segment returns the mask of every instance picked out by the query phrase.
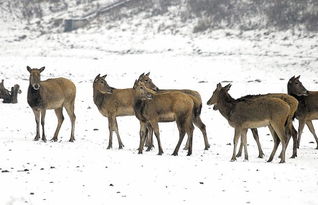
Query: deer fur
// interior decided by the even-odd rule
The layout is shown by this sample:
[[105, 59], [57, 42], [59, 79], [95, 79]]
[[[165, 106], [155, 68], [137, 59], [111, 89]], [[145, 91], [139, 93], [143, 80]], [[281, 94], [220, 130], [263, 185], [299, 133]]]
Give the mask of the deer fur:
[[139, 120], [141, 125], [140, 130], [140, 140], [139, 153], [142, 153], [145, 140], [146, 136], [146, 130], [149, 126], [154, 132], [158, 142], [158, 146], [159, 150], [158, 154], [161, 155], [163, 154], [163, 150], [161, 145], [159, 129], [158, 122], [171, 122], [176, 121], [179, 132], [179, 140], [175, 149], [172, 155], [176, 156], [183, 140], [186, 132], [189, 139], [189, 143], [188, 156], [192, 154], [192, 148], [193, 132], [194, 128], [192, 122], [193, 112], [197, 112], [194, 109], [194, 104], [192, 98], [188, 96], [188, 95], [178, 91], [172, 92], [157, 93], [150, 89], [142, 82], [136, 81], [133, 87], [136, 93], [136, 96], [134, 105], [135, 115]]
[[38, 69], [35, 68], [33, 69], [28, 66], [27, 65], [27, 69], [30, 74], [29, 85], [28, 89], [27, 100], [29, 105], [32, 109], [35, 116], [36, 126], [36, 135], [34, 140], [39, 140], [40, 136], [40, 126], [39, 124], [41, 119], [42, 131], [42, 140], [46, 142], [45, 130], [44, 130], [46, 110], [50, 109], [54, 109], [58, 120], [58, 124], [53, 137], [51, 141], [57, 141], [59, 131], [64, 120], [63, 111], [63, 107], [65, 108], [70, 118], [71, 122], [71, 136], [69, 141], [72, 142], [75, 140], [74, 134], [76, 117], [74, 111], [74, 106], [76, 94], [76, 88], [73, 82], [65, 78], [57, 78], [41, 81], [40, 74], [44, 71], [45, 67]]
[[[112, 141], [113, 131], [115, 131], [118, 140], [119, 148], [120, 149], [124, 148], [119, 132], [118, 125], [116, 117], [121, 116], [131, 116], [135, 115], [134, 106], [135, 92], [133, 88], [120, 89], [116, 89], [111, 87], [107, 84], [105, 77], [108, 75], [100, 76], [100, 74], [95, 77], [93, 84], [93, 100], [99, 111], [102, 115], [108, 118], [109, 137], [109, 141], [107, 149], [112, 148]], [[150, 83], [148, 85], [151, 89], [156, 90], [157, 88]], [[141, 74], [139, 79], [143, 78], [144, 74]]]
[[316, 142], [316, 149], [318, 149], [318, 138], [315, 131], [312, 121], [318, 119], [318, 91], [308, 91], [299, 80], [300, 76], [297, 77], [293, 76], [288, 82], [287, 88], [288, 90], [288, 94], [293, 96], [297, 99], [299, 103], [298, 108], [295, 114], [295, 116], [298, 120], [299, 121], [298, 132], [298, 141], [297, 145], [299, 149], [299, 147], [301, 139], [301, 137], [305, 124], [306, 124], [313, 136]]
[[[272, 94], [258, 95], [251, 95], [243, 97], [236, 100], [244, 100], [252, 98], [271, 97], [278, 98], [286, 102], [290, 107], [290, 112], [288, 118], [288, 127], [287, 134], [288, 136], [287, 145], [291, 135], [293, 139], [293, 153], [291, 158], [293, 158], [297, 157], [297, 132], [293, 126], [292, 122], [296, 111], [298, 106], [298, 102], [296, 98], [287, 94], [283, 93], [270, 93]], [[264, 154], [261, 147], [259, 140], [259, 138], [257, 128], [251, 128], [252, 133], [255, 140], [258, 146], [259, 154], [259, 158], [263, 158]], [[240, 157], [242, 154], [243, 144], [241, 139], [241, 142], [239, 150], [236, 157]]]
[[[201, 95], [196, 91], [188, 89], [179, 89], [181, 90], [175, 89], [160, 89], [156, 91], [160, 93], [171, 92], [181, 92], [186, 94], [191, 97], [194, 103], [195, 108], [199, 113], [196, 114], [193, 118], [193, 122], [195, 126], [199, 128], [202, 133], [204, 141], [204, 149], [207, 150], [211, 147], [210, 146], [208, 140], [206, 129], [206, 126], [202, 121], [200, 116], [202, 107], [202, 102]], [[138, 81], [143, 82], [146, 86], [146, 87], [150, 88], [155, 85], [150, 77], [149, 76], [149, 72], [148, 74], [143, 76], [143, 77], [138, 79]], [[146, 145], [148, 152], [153, 146], [153, 134], [152, 130], [148, 130]], [[189, 138], [184, 149], [187, 150], [189, 146]]]
[[285, 131], [285, 126], [287, 122], [290, 111], [290, 106], [284, 101], [280, 99], [272, 97], [253, 98], [244, 100], [236, 100], [231, 97], [228, 92], [231, 86], [231, 83], [224, 87], [219, 83], [214, 91], [212, 96], [207, 103], [209, 105], [216, 105], [221, 114], [227, 119], [230, 126], [235, 127], [234, 142], [234, 146], [231, 161], [236, 161], [236, 148], [240, 135], [243, 142], [245, 154], [245, 160], [248, 160], [246, 137], [247, 130], [250, 128], [255, 128], [268, 126], [272, 134], [274, 141], [274, 146], [268, 162], [272, 161], [280, 141], [282, 144], [281, 163], [285, 163], [285, 154], [287, 141], [287, 137]]

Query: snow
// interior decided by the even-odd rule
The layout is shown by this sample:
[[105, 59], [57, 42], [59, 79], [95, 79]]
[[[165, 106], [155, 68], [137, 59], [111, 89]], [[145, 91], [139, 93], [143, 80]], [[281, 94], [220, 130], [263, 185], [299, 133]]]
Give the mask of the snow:
[[[102, 28], [83, 29], [70, 33], [55, 33], [43, 35], [3, 25], [1, 35], [0, 75], [7, 88], [17, 83], [21, 86], [22, 94], [18, 95], [19, 104], [0, 104], [1, 121], [0, 130], [0, 204], [144, 204], [193, 204], [197, 203], [214, 204], [295, 204], [317, 204], [318, 176], [317, 152], [310, 132], [305, 128], [297, 159], [286, 159], [286, 164], [279, 164], [278, 153], [272, 163], [266, 163], [273, 145], [271, 137], [267, 128], [259, 129], [263, 148], [266, 155], [264, 159], [259, 159], [256, 144], [248, 133], [249, 162], [240, 158], [235, 162], [230, 162], [234, 130], [220, 114], [205, 104], [218, 82], [233, 83], [230, 93], [235, 98], [243, 95], [276, 92], [286, 93], [287, 80], [292, 76], [302, 74], [301, 81], [310, 90], [317, 90], [317, 44], [318, 37], [314, 34], [305, 34], [295, 35], [290, 32], [273, 32], [251, 31], [243, 33], [230, 30], [219, 30], [204, 34], [174, 35], [164, 33], [154, 34], [143, 30], [123, 31], [119, 28], [108, 29]], [[93, 102], [92, 95], [92, 82], [97, 74], [108, 74], [107, 80], [110, 85], [117, 88], [125, 88], [132, 87], [134, 81], [141, 73], [150, 71], [154, 83], [160, 88], [190, 88], [200, 92], [203, 100], [202, 120], [207, 126], [208, 137], [211, 147], [209, 151], [204, 151], [202, 135], [196, 127], [194, 135], [194, 148], [192, 156], [186, 157], [186, 151], [180, 150], [178, 157], [170, 156], [178, 140], [178, 132], [175, 123], [160, 124], [161, 137], [164, 151], [164, 156], [157, 156], [157, 145], [153, 151], [138, 155], [136, 149], [139, 143], [139, 122], [134, 116], [118, 118], [120, 132], [125, 148], [119, 151], [116, 136], [113, 140], [113, 149], [107, 151], [108, 135], [107, 119], [101, 116]], [[58, 142], [34, 142], [35, 130], [34, 116], [26, 101], [28, 82], [27, 65], [34, 67], [46, 66], [42, 79], [64, 77], [71, 79], [77, 85], [75, 143], [69, 143], [70, 123], [65, 113], [65, 120], [60, 132]], [[52, 137], [57, 121], [53, 111], [48, 111], [46, 117], [46, 132], [48, 138]], [[27, 35], [26, 40], [15, 40], [22, 35]], [[291, 143], [286, 156], [291, 156]], [[298, 128], [296, 119], [294, 123]]]

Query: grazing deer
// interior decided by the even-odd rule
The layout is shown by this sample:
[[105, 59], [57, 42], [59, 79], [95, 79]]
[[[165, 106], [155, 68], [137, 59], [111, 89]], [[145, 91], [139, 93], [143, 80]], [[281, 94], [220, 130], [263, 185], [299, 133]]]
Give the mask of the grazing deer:
[[[116, 133], [120, 150], [124, 147], [121, 139], [118, 128], [118, 124], [116, 118], [118, 116], [131, 116], [135, 115], [134, 106], [135, 92], [133, 88], [121, 89], [116, 89], [109, 86], [106, 81], [106, 75], [102, 76], [101, 77], [99, 73], [96, 77], [93, 83], [93, 100], [99, 111], [102, 115], [108, 118], [109, 137], [109, 141], [107, 149], [112, 148], [112, 142], [113, 130]], [[150, 89], [155, 90], [159, 89], [151, 83], [146, 84]], [[139, 80], [143, 78], [144, 74], [139, 76]]]
[[305, 125], [305, 123], [314, 137], [317, 145], [315, 149], [318, 149], [318, 139], [313, 125], [312, 120], [318, 119], [318, 91], [308, 91], [299, 80], [300, 76], [297, 77], [293, 76], [288, 82], [287, 88], [288, 90], [288, 94], [294, 96], [299, 102], [298, 108], [295, 114], [295, 117], [299, 120], [298, 135], [298, 141], [297, 145], [299, 149], [301, 137]]
[[188, 156], [192, 154], [192, 148], [193, 132], [194, 128], [192, 123], [193, 113], [198, 113], [194, 108], [194, 104], [192, 98], [185, 94], [177, 91], [173, 92], [157, 93], [150, 89], [142, 82], [136, 81], [133, 87], [136, 93], [136, 96], [134, 105], [135, 115], [140, 121], [141, 126], [140, 131], [140, 140], [139, 153], [142, 153], [145, 140], [146, 136], [146, 130], [149, 126], [154, 132], [158, 142], [159, 155], [163, 155], [163, 152], [160, 140], [159, 127], [158, 122], [171, 122], [176, 121], [179, 132], [179, 140], [175, 149], [172, 155], [177, 156], [178, 152], [186, 132], [189, 139], [189, 143]]
[[[238, 99], [236, 99], [240, 101], [249, 99], [253, 98], [270, 97], [278, 98], [286, 102], [290, 107], [290, 112], [289, 114], [287, 124], [288, 122], [288, 129], [286, 134], [288, 135], [287, 146], [291, 135], [293, 139], [293, 153], [291, 157], [292, 158], [298, 157], [297, 156], [297, 132], [293, 126], [292, 121], [298, 106], [298, 102], [296, 98], [287, 94], [281, 93], [270, 93], [272, 94], [258, 95], [249, 95]], [[260, 141], [259, 143], [259, 138], [257, 128], [251, 128], [252, 133], [255, 140], [257, 144], [259, 152], [259, 158], [263, 158], [264, 154], [261, 148]], [[243, 144], [241, 139], [241, 142], [239, 150], [236, 156], [239, 157], [242, 155]]]
[[35, 117], [36, 125], [36, 135], [34, 139], [35, 141], [39, 140], [40, 136], [40, 127], [39, 123], [41, 117], [42, 133], [42, 140], [46, 142], [45, 130], [44, 130], [46, 110], [49, 109], [54, 109], [56, 115], [58, 119], [58, 124], [53, 137], [51, 141], [57, 141], [59, 131], [64, 120], [63, 111], [63, 107], [65, 108], [70, 118], [71, 122], [71, 136], [69, 141], [72, 142], [76, 139], [74, 137], [75, 121], [76, 117], [74, 113], [74, 105], [76, 93], [76, 88], [73, 82], [67, 79], [63, 78], [57, 78], [41, 81], [40, 73], [44, 71], [45, 67], [38, 69], [32, 69], [27, 65], [27, 70], [29, 71], [30, 75], [27, 99], [29, 105], [32, 109], [34, 113]]
[[[202, 102], [201, 95], [197, 91], [186, 89], [176, 90], [178, 89], [160, 89], [156, 91], [160, 93], [169, 92], [173, 92], [177, 91], [182, 92], [188, 95], [193, 99], [194, 105], [199, 112], [193, 117], [193, 121], [194, 125], [198, 127], [202, 133], [204, 140], [205, 150], [208, 150], [210, 147], [208, 140], [206, 129], [206, 125], [202, 122], [200, 115], [201, 114]], [[157, 88], [150, 77], [149, 76], [150, 73], [146, 73], [148, 74], [143, 74], [139, 77], [138, 81], [143, 82], [146, 86], [146, 87], [150, 88], [154, 86]], [[147, 151], [148, 151], [153, 147], [152, 134], [152, 130], [149, 130], [149, 134], [147, 136], [147, 140], [146, 147], [148, 147]], [[187, 150], [189, 145], [189, 138], [184, 149]]]
[[236, 149], [238, 140], [240, 136], [244, 146], [245, 156], [245, 160], [248, 160], [246, 137], [247, 130], [250, 128], [254, 128], [268, 126], [272, 134], [274, 141], [274, 146], [268, 162], [272, 161], [280, 141], [282, 144], [281, 163], [285, 163], [285, 156], [287, 137], [285, 131], [285, 125], [287, 122], [290, 111], [290, 106], [284, 101], [280, 99], [271, 97], [266, 97], [241, 100], [236, 100], [231, 97], [228, 92], [232, 84], [229, 84], [223, 88], [219, 82], [212, 96], [207, 103], [209, 105], [216, 105], [221, 114], [226, 118], [231, 126], [235, 128], [233, 153], [231, 161], [236, 161]]

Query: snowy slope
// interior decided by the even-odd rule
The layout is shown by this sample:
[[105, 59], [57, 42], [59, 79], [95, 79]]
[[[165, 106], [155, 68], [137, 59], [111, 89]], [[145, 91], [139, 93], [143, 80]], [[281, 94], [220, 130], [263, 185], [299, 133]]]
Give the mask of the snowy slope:
[[[317, 79], [317, 44], [318, 37], [314, 34], [301, 33], [297, 36], [287, 32], [258, 32], [216, 31], [202, 35], [187, 35], [153, 34], [141, 29], [131, 30], [123, 21], [122, 25], [110, 30], [103, 28], [77, 31], [73, 33], [38, 35], [25, 30], [15, 30], [9, 26], [1, 32], [0, 76], [4, 79], [7, 87], [16, 83], [20, 84], [22, 92], [16, 105], [0, 104], [1, 121], [0, 132], [0, 204], [9, 204], [161, 204], [168, 203], [185, 204], [206, 203], [227, 204], [231, 203], [244, 204], [317, 204], [318, 172], [317, 155], [311, 134], [305, 129], [298, 158], [289, 160], [284, 164], [278, 164], [277, 153], [273, 163], [265, 163], [271, 151], [273, 143], [267, 127], [260, 129], [261, 143], [266, 155], [265, 159], [258, 159], [257, 146], [248, 134], [250, 160], [246, 162], [239, 158], [237, 162], [229, 162], [232, 152], [232, 144], [233, 130], [221, 115], [205, 105], [217, 83], [223, 81], [232, 82], [231, 95], [238, 98], [243, 95], [273, 92], [286, 92], [287, 81], [291, 76], [301, 74], [304, 85], [310, 90], [318, 90]], [[204, 104], [201, 118], [206, 123], [211, 150], [204, 151], [203, 139], [199, 130], [195, 129], [193, 156], [186, 157], [186, 152], [181, 150], [178, 157], [170, 156], [177, 142], [178, 132], [175, 123], [160, 124], [161, 137], [165, 154], [157, 157], [157, 146], [153, 151], [138, 155], [136, 149], [139, 142], [138, 130], [140, 125], [134, 116], [118, 118], [119, 128], [125, 148], [118, 151], [116, 138], [112, 150], [106, 150], [108, 139], [107, 119], [101, 116], [93, 102], [92, 95], [92, 82], [97, 74], [108, 74], [107, 80], [110, 85], [117, 88], [132, 87], [134, 80], [143, 72], [149, 72], [156, 85], [160, 88], [190, 88], [201, 92]], [[67, 116], [60, 132], [58, 142], [34, 142], [35, 130], [34, 116], [26, 101], [28, 82], [27, 65], [34, 67], [46, 66], [42, 79], [64, 76], [71, 79], [77, 85], [75, 143], [69, 143], [70, 123]], [[46, 132], [49, 139], [53, 134], [57, 121], [53, 111], [48, 111], [46, 118]], [[22, 35], [28, 35], [24, 40], [15, 40]], [[287, 156], [291, 156], [291, 146], [288, 146]]]

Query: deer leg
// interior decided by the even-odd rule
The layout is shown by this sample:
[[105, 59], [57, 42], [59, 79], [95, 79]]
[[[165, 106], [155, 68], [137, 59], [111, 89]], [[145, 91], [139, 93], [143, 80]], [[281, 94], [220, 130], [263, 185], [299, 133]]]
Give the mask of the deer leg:
[[318, 140], [317, 136], [315, 132], [315, 129], [311, 120], [308, 120], [306, 123], [307, 126], [314, 137], [317, 145], [316, 149], [318, 149]]
[[267, 162], [271, 162], [273, 159], [277, 149], [280, 141], [277, 135], [271, 125], [269, 125], [269, 127], [272, 137], [273, 137], [274, 145], [272, 152]]
[[[281, 126], [274, 124], [273, 123], [272, 127], [275, 131], [282, 145], [282, 147], [281, 158], [280, 163], [285, 163], [285, 155], [287, 143], [287, 138], [285, 130], [285, 127], [283, 126]], [[277, 147], [279, 145], [279, 141], [278, 143]]]
[[[293, 153], [291, 157], [292, 158], [298, 157], [297, 156], [297, 133], [290, 120], [290, 124], [286, 127], [285, 126], [286, 131], [285, 133], [287, 137], [286, 144], [286, 149], [288, 145], [291, 137], [292, 135], [293, 141]], [[279, 157], [280, 159], [282, 155], [282, 151], [281, 154], [280, 153]]]
[[[206, 126], [202, 121], [199, 115], [198, 117], [197, 115], [196, 119], [195, 117], [193, 122], [195, 126], [199, 128], [202, 133], [204, 141], [205, 150], [208, 150], [210, 148], [210, 144], [209, 144], [206, 130]], [[187, 141], [188, 143], [189, 139], [189, 137]]]
[[265, 155], [261, 147], [260, 141], [259, 140], [259, 136], [257, 128], [252, 128], [254, 129], [251, 129], [253, 136], [254, 140], [256, 141], [259, 153], [258, 159], [259, 158], [263, 158]]
[[57, 127], [54, 134], [53, 138], [50, 140], [56, 142], [58, 139], [58, 134], [60, 130], [62, 124], [64, 120], [63, 112], [63, 108], [57, 108], [59, 109], [55, 109], [55, 113], [57, 117], [58, 121]]
[[[289, 133], [290, 131], [289, 135], [291, 135], [293, 139], [293, 153], [291, 157], [292, 158], [298, 157], [297, 156], [297, 132], [292, 124], [291, 124], [289, 129], [290, 129]], [[286, 147], [287, 147], [288, 144], [290, 139], [290, 136], [289, 136]]]
[[305, 120], [301, 119], [299, 119], [298, 135], [297, 147], [299, 148], [300, 147], [300, 143], [301, 137], [305, 124]]
[[189, 147], [187, 156], [190, 156], [192, 154], [193, 140], [193, 135], [194, 127], [192, 123], [192, 121], [193, 120], [189, 119], [187, 124], [186, 127], [186, 132], [188, 136], [189, 142]]
[[247, 161], [248, 161], [248, 157], [247, 144], [247, 129], [243, 129], [241, 135], [241, 142], [243, 142], [244, 148], [244, 157], [245, 155], [244, 159]]
[[142, 154], [143, 152], [143, 150], [145, 138], [147, 135], [147, 131], [148, 133], [146, 123], [144, 123], [140, 122], [140, 132], [139, 130], [140, 138], [140, 142], [138, 150], [138, 154]]
[[242, 152], [244, 144], [243, 143], [242, 138], [240, 141], [240, 145], [239, 150], [236, 155], [237, 158], [242, 156]]
[[154, 147], [153, 142], [153, 130], [149, 125], [146, 130], [147, 130], [146, 137], [147, 135], [147, 140], [146, 144], [147, 150], [145, 151], [149, 151]]
[[159, 152], [158, 151], [158, 155], [162, 155], [163, 153], [163, 151], [160, 139], [160, 135], [158, 122], [151, 122], [151, 127], [152, 127], [154, 132], [157, 139]]
[[36, 125], [36, 135], [34, 139], [34, 141], [38, 141], [40, 138], [40, 111], [33, 109], [32, 108], [35, 117]]
[[124, 146], [122, 142], [121, 138], [119, 134], [118, 128], [118, 124], [116, 119], [115, 117], [114, 124], [114, 129], [116, 133], [119, 146], [119, 149], [122, 149]]
[[233, 154], [231, 159], [232, 163], [234, 161], [236, 161], [236, 149], [239, 137], [241, 136], [241, 129], [239, 128], [235, 128], [235, 130], [233, 142], [234, 147], [233, 148]]
[[70, 119], [71, 123], [71, 134], [69, 142], [74, 142], [75, 140], [74, 134], [75, 128], [75, 123], [76, 117], [74, 111], [74, 102], [70, 105], [65, 107], [66, 110]]
[[46, 111], [47, 110], [43, 109], [41, 111], [41, 119], [42, 133], [42, 139], [45, 143], [47, 140], [46, 141], [45, 131], [45, 119]]
[[[184, 137], [186, 132], [184, 123], [180, 122], [180, 120], [177, 121], [177, 125], [179, 132], [179, 139], [175, 149], [173, 153], [172, 154], [173, 156], [177, 156], [178, 154], [178, 152]], [[190, 146], [190, 140], [189, 142], [189, 148]]]
[[107, 149], [111, 149], [112, 147], [112, 143], [113, 129], [113, 122], [114, 124], [112, 117], [108, 117], [108, 121], [109, 135], [109, 140]]

